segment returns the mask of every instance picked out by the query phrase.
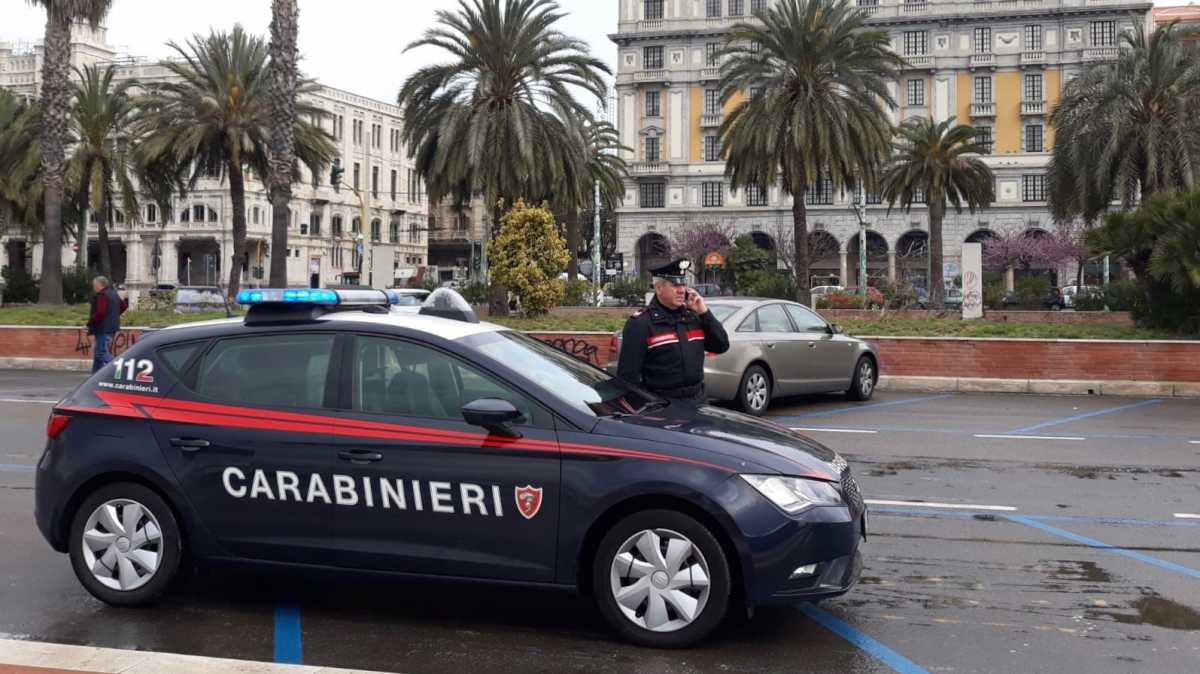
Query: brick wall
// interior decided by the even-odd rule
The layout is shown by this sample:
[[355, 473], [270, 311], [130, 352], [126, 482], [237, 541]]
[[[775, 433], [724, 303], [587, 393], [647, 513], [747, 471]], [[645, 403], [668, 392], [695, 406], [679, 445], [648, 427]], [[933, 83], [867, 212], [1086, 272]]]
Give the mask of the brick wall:
[[[1130, 312], [1022, 311], [997, 311], [987, 310], [983, 321], [1083, 325], [1106, 325], [1126, 327], [1133, 327], [1135, 323]], [[850, 318], [868, 320], [879, 319], [880, 312], [872, 310], [842, 309], [827, 309], [818, 311], [826, 320], [836, 323], [840, 319]], [[888, 310], [885, 315], [894, 318], [919, 319], [939, 318], [939, 312], [921, 310]], [[949, 312], [940, 317], [955, 318], [961, 315], [957, 312]]]
[[[897, 376], [957, 377], [1016, 379], [1200, 382], [1200, 342], [1065, 340], [968, 339], [963, 338], [867, 337], [880, 354], [882, 374]], [[0, 326], [0, 358], [91, 359], [91, 341], [83, 330], [71, 328]], [[601, 367], [608, 363], [611, 334], [591, 332], [532, 332], [534, 336]], [[115, 343], [117, 354], [134, 344], [143, 331], [134, 328], [120, 332]]]

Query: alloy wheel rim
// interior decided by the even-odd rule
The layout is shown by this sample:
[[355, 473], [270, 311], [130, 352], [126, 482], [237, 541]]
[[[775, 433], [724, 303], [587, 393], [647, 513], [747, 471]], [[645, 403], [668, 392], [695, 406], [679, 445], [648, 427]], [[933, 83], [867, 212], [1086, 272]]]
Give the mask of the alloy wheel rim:
[[761, 408], [766, 404], [767, 398], [767, 383], [765, 377], [761, 374], [755, 373], [750, 376], [748, 381], [746, 397], [748, 403], [751, 408], [756, 410]]
[[868, 395], [873, 391], [874, 381], [873, 369], [870, 364], [864, 362], [860, 372], [860, 390], [864, 396]]
[[635, 625], [653, 632], [666, 633], [678, 631], [693, 623], [704, 611], [711, 591], [709, 567], [701, 551], [686, 536], [668, 529], [646, 529], [633, 534], [618, 549], [610, 567], [610, 584], [612, 595], [621, 613]]
[[82, 536], [82, 553], [85, 564], [96, 580], [106, 587], [119, 591], [133, 591], [143, 586], [153, 578], [159, 568], [164, 550], [160, 526], [154, 514], [142, 504], [129, 499], [112, 499], [96, 508], [86, 522]]

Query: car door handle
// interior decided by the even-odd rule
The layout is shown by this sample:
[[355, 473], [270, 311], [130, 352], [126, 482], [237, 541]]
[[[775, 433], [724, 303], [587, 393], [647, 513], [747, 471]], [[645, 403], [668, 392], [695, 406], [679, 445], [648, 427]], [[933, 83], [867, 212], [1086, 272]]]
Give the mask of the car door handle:
[[210, 442], [204, 439], [198, 438], [171, 438], [169, 442], [173, 446], [181, 449], [186, 452], [195, 452], [210, 446]]
[[338, 457], [343, 460], [349, 461], [356, 464], [364, 464], [381, 461], [383, 457], [382, 453], [366, 450], [357, 450], [342, 450], [338, 451]]

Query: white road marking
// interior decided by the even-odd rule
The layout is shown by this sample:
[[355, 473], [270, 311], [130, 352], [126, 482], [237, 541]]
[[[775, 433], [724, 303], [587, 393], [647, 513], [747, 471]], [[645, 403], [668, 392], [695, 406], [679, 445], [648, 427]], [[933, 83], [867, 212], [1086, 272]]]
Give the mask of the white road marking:
[[823, 432], [834, 433], [857, 434], [876, 434], [879, 432], [874, 430], [852, 429], [816, 428], [818, 427], [792, 427], [792, 430], [807, 432]]
[[869, 505], [892, 506], [919, 507], [946, 509], [981, 510], [990, 511], [1017, 511], [1017, 507], [998, 505], [956, 504], [917, 501], [881, 500], [866, 499], [865, 502]]
[[1194, 441], [1189, 441], [1189, 444], [1198, 445], [1200, 445], [1200, 440], [1192, 440]]
[[1184, 519], [1200, 519], [1200, 514], [1178, 513], [1174, 513], [1174, 517]]
[[1065, 441], [1083, 441], [1087, 438], [1076, 436], [1047, 436], [1025, 435], [999, 434], [976, 434], [972, 437], [983, 439], [1001, 439], [1024, 440], [1054, 441], [1058, 440]]
[[21, 399], [9, 398], [0, 398], [0, 403], [16, 403], [39, 404], [47, 404], [52, 405], [60, 401], [54, 400]]

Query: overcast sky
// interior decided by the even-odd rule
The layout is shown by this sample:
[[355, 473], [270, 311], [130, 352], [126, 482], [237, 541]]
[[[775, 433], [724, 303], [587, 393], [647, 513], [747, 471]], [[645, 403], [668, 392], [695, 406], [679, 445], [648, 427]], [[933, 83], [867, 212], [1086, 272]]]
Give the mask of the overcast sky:
[[[457, 0], [300, 0], [299, 46], [304, 73], [319, 79], [324, 84], [393, 103], [404, 78], [420, 66], [441, 60], [444, 53], [432, 48], [402, 54], [404, 47], [434, 23], [435, 10], [457, 8]], [[115, 0], [107, 21], [109, 43], [128, 54], [160, 58], [172, 54], [165, 44], [169, 39], [181, 42], [195, 32], [207, 32], [208, 28], [229, 29], [236, 23], [265, 36], [269, 33], [270, 0], [206, 0], [202, 2], [183, 2], [176, 0]], [[590, 42], [593, 54], [616, 69], [616, 47], [605, 35], [616, 31], [618, 8], [617, 0], [559, 0], [567, 15], [560, 23], [560, 30]], [[0, 41], [38, 41], [44, 34], [45, 12], [18, 0], [2, 0], [4, 5], [0, 33]]]

